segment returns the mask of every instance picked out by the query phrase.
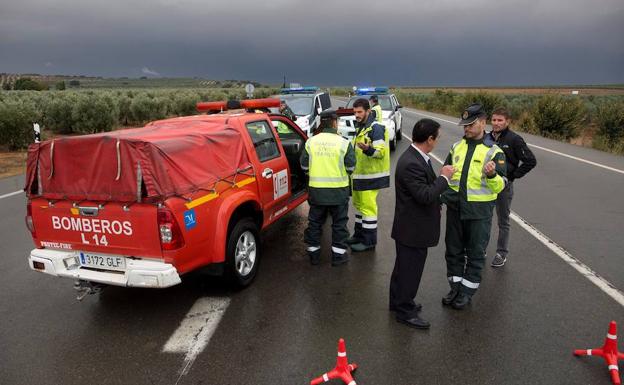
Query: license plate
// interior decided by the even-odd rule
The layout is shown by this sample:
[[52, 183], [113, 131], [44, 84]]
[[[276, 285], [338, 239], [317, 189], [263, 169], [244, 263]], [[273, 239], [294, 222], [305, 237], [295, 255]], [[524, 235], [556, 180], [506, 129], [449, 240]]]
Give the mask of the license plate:
[[125, 257], [118, 256], [104, 255], [99, 255], [88, 253], [80, 252], [80, 265], [84, 267], [108, 270], [124, 271], [126, 267]]

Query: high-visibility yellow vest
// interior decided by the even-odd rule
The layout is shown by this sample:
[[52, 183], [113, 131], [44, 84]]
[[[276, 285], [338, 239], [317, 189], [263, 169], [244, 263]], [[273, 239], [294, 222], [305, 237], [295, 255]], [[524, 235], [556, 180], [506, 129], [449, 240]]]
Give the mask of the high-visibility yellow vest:
[[[352, 175], [353, 181], [353, 189], [358, 191], [369, 190], [374, 190], [389, 187], [390, 165], [389, 136], [386, 128], [373, 120], [371, 125], [359, 131], [354, 139], [354, 146], [356, 158], [356, 164], [355, 169]], [[378, 139], [371, 142], [370, 134], [375, 126], [382, 127], [384, 131], [384, 139]], [[371, 156], [365, 154], [357, 145], [357, 143], [364, 143], [370, 145], [375, 149], [375, 153]]]
[[277, 131], [278, 133], [287, 134], [291, 132], [291, 131], [287, 124], [280, 121], [277, 121]]
[[310, 138], [306, 143], [305, 147], [309, 157], [309, 186], [317, 188], [340, 188], [349, 186], [349, 177], [344, 164], [344, 159], [349, 147], [349, 141], [341, 136], [333, 133], [320, 133]]
[[[489, 202], [497, 199], [497, 195], [505, 188], [505, 179], [497, 174], [492, 178], [488, 178], [485, 174], [483, 169], [486, 163], [492, 160], [499, 153], [504, 154], [502, 150], [495, 144], [491, 146], [480, 143], [476, 147], [472, 156], [466, 183], [467, 197], [467, 201], [472, 202]], [[453, 145], [450, 152], [452, 164], [457, 171], [452, 176], [449, 183], [449, 187], [456, 192], [459, 192], [462, 171], [468, 150], [468, 145], [467, 140], [463, 139]]]
[[376, 112], [376, 121], [378, 122], [382, 122], [383, 117], [382, 114], [382, 109], [380, 105], [378, 104], [374, 106], [373, 105], [372, 110]]

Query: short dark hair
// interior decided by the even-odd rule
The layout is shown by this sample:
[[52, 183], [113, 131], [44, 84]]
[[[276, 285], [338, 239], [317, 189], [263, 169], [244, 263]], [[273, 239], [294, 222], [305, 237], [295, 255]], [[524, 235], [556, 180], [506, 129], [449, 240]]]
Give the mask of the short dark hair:
[[375, 95], [371, 95], [369, 100], [374, 102], [378, 102], [378, 97]]
[[505, 117], [505, 119], [509, 119], [511, 118], [511, 114], [507, 108], [503, 107], [497, 107], [493, 110], [492, 115], [500, 115]]
[[438, 138], [439, 132], [440, 124], [432, 119], [424, 118], [416, 122], [413, 129], [412, 134], [412, 141], [416, 143], [422, 143], [427, 141], [429, 137]]
[[364, 98], [360, 98], [356, 100], [353, 105], [353, 108], [362, 108], [365, 110], [370, 110], [370, 104], [368, 100]]

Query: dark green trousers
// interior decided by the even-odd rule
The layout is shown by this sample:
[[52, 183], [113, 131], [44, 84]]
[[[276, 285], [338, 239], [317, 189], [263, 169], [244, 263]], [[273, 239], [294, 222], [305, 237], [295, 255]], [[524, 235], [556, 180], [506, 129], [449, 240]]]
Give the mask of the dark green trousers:
[[319, 258], [321, 253], [321, 242], [322, 228], [329, 214], [332, 218], [332, 256], [334, 260], [343, 258], [347, 252], [348, 248], [345, 240], [350, 236], [347, 228], [348, 218], [348, 202], [341, 205], [330, 205], [332, 206], [311, 204], [308, 215], [308, 226], [304, 232], [304, 241], [308, 246], [307, 250], [308, 254], [311, 258]]
[[474, 294], [478, 288], [481, 281], [482, 270], [485, 264], [485, 255], [490, 236], [492, 218], [472, 220], [461, 220], [459, 211], [451, 209], [447, 209], [447, 216], [445, 242], [446, 248], [445, 257], [447, 265], [447, 275], [451, 288], [458, 288], [460, 291], [470, 295]]

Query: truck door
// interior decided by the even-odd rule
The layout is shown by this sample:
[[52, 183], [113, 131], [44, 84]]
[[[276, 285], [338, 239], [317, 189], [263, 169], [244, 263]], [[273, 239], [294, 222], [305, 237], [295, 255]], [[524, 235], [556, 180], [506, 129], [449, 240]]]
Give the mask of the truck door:
[[265, 219], [270, 221], [273, 216], [279, 215], [280, 211], [286, 204], [291, 194], [289, 185], [288, 162], [284, 154], [281, 152], [270, 124], [267, 120], [255, 120], [244, 123], [254, 146], [257, 163], [257, 174], [256, 176], [259, 188], [259, 193], [265, 209]]
[[293, 196], [296, 195], [306, 189], [308, 180], [307, 176], [301, 168], [300, 161], [301, 155], [304, 150], [305, 143], [307, 139], [306, 135], [299, 128], [294, 126], [292, 121], [282, 116], [276, 115], [270, 115], [271, 120], [280, 141], [288, 163], [290, 172], [290, 189]]

